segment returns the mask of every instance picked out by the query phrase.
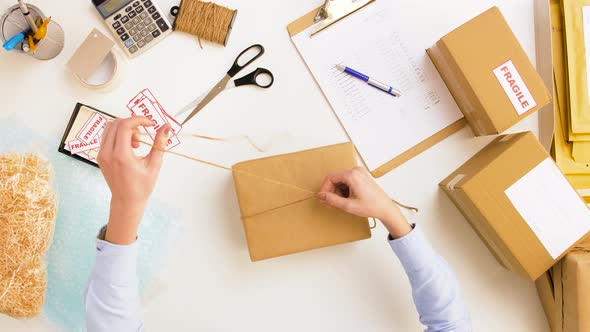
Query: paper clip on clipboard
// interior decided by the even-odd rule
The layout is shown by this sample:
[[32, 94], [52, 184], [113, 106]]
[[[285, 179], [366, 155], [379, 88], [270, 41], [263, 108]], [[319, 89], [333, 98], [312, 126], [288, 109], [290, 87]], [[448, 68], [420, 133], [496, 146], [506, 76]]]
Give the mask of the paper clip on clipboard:
[[315, 25], [311, 33], [312, 36], [327, 28], [333, 24], [371, 3], [376, 0], [326, 0], [323, 6], [319, 8], [314, 18]]

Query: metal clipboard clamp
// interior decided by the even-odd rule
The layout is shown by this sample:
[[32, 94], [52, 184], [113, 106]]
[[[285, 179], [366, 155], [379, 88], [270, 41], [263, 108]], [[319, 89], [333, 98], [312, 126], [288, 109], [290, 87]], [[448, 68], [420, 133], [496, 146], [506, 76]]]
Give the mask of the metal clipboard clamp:
[[312, 30], [311, 35], [312, 36], [327, 28], [333, 24], [371, 3], [376, 0], [326, 0], [324, 4], [317, 12], [314, 18], [316, 24]]

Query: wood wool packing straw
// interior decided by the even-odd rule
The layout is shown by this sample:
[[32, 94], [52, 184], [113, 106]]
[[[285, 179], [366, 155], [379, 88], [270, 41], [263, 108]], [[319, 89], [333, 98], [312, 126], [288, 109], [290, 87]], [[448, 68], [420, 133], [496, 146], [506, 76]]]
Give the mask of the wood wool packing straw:
[[179, 6], [176, 6], [171, 9], [171, 14], [176, 17], [173, 27], [174, 30], [188, 33], [198, 37], [200, 47], [202, 48], [201, 39], [207, 40], [220, 45], [226, 46], [234, 22], [237, 15], [237, 10], [233, 10], [216, 4], [211, 2], [205, 2], [198, 0], [182, 0]]

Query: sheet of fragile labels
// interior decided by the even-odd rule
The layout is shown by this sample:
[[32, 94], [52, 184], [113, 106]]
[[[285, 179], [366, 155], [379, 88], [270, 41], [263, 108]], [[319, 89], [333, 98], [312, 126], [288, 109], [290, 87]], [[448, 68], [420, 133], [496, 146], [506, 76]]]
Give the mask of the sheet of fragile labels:
[[[106, 126], [109, 122], [115, 120], [112, 116], [82, 105], [68, 132], [65, 141], [64, 149], [68, 151], [72, 155], [76, 155], [96, 164], [101, 142]], [[165, 149], [168, 150], [180, 144], [179, 134], [182, 129], [182, 125], [166, 112], [162, 106], [149, 89], [144, 89], [131, 99], [127, 105], [127, 109], [130, 111], [132, 116], [144, 116], [153, 121], [153, 127], [143, 127], [149, 138], [149, 143], [153, 145], [157, 131], [167, 124], [170, 124], [171, 132]]]

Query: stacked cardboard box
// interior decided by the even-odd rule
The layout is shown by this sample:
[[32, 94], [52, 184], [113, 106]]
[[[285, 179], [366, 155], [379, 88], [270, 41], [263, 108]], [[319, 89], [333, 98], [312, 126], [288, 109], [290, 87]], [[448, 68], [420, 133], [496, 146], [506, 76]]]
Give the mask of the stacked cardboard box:
[[[439, 184], [463, 214], [489, 249], [503, 266], [535, 280], [544, 308], [553, 331], [563, 332], [590, 331], [590, 318], [585, 315], [590, 309], [590, 213], [580, 196], [590, 196], [590, 91], [586, 71], [583, 34], [585, 25], [590, 27], [590, 6], [590, 0], [548, 0], [550, 4], [551, 32], [553, 59], [553, 82], [555, 129], [553, 149], [550, 156], [531, 132], [500, 136]], [[549, 93], [498, 9], [492, 8], [448, 34], [427, 51], [476, 135], [498, 134], [550, 102]]]
[[497, 7], [493, 7], [475, 18], [464, 24], [440, 39], [434, 46], [427, 51], [469, 124], [477, 136], [495, 134], [499, 134], [550, 102], [551, 97], [540, 77], [506, 21]]
[[556, 166], [552, 159], [532, 133], [528, 132], [501, 136], [496, 139], [439, 184], [471, 224], [476, 232], [501, 264], [508, 269], [513, 270], [534, 280], [540, 277], [570, 251], [578, 246], [590, 230], [590, 212], [586, 205]]

